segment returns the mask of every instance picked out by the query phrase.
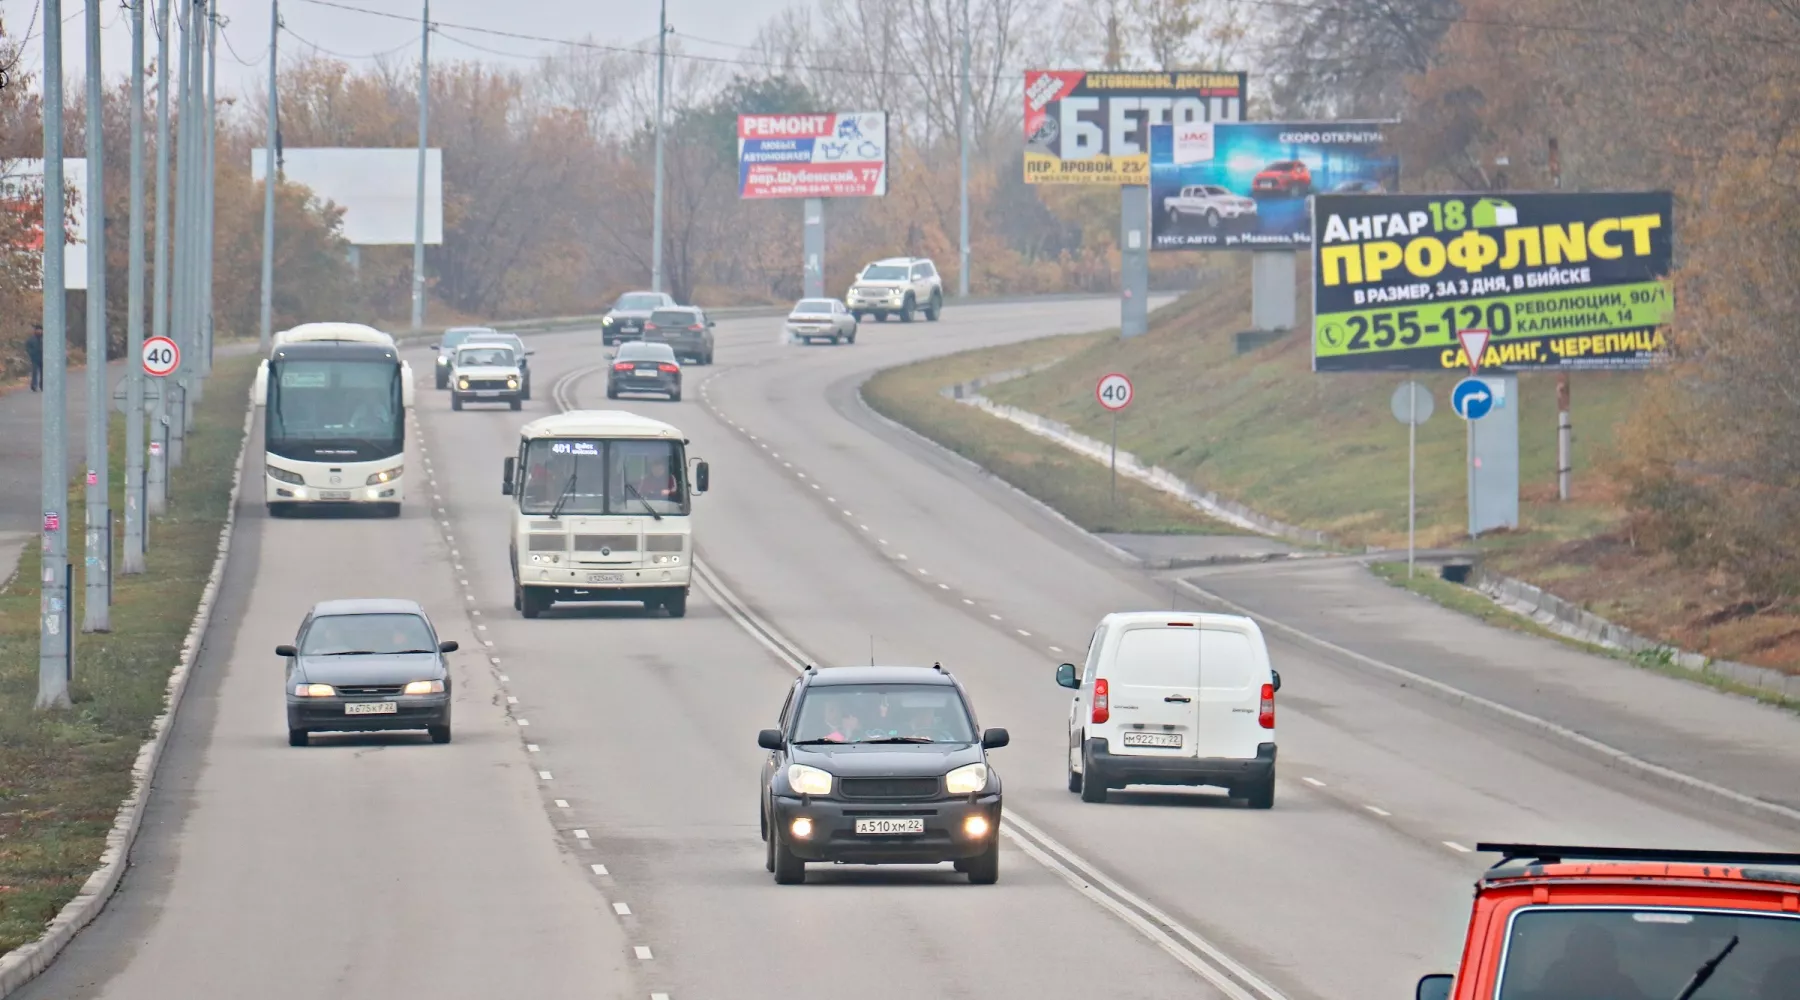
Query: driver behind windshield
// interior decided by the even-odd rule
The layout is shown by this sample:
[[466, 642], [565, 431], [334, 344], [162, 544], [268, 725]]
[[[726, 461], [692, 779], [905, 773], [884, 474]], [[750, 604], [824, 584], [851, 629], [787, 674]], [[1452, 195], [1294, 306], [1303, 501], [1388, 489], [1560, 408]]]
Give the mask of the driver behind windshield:
[[645, 471], [632, 481], [632, 486], [643, 499], [650, 500], [676, 500], [678, 487], [675, 477], [670, 470], [667, 458], [662, 456], [654, 456], [647, 459]]

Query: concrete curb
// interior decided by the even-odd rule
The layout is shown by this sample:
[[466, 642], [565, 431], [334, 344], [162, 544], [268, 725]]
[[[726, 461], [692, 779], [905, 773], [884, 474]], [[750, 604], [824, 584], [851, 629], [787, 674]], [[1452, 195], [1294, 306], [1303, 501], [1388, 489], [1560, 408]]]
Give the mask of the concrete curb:
[[180, 660], [169, 677], [165, 708], [153, 723], [151, 738], [141, 747], [132, 769], [132, 790], [119, 809], [97, 869], [86, 880], [76, 896], [67, 903], [48, 924], [41, 937], [0, 957], [0, 999], [8, 996], [43, 972], [85, 926], [101, 912], [129, 867], [129, 853], [141, 824], [157, 767], [208, 628], [230, 550], [250, 433], [256, 410], [252, 404], [245, 414], [243, 437], [232, 482], [227, 516], [220, 534], [217, 554], [190, 628], [184, 640]]

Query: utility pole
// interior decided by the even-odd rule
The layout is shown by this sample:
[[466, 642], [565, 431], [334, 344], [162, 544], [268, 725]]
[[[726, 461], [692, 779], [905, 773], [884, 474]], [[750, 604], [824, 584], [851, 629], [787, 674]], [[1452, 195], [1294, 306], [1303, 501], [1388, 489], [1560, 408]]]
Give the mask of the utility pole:
[[271, 348], [275, 204], [277, 173], [275, 159], [278, 106], [277, 63], [280, 22], [279, 0], [272, 0], [270, 37], [265, 160], [265, 180], [259, 338], [259, 351], [266, 356]]
[[653, 225], [652, 267], [651, 282], [653, 291], [664, 292], [663, 256], [664, 228], [664, 126], [666, 91], [666, 41], [668, 33], [667, 12], [667, 0], [661, 0], [659, 15], [656, 114], [654, 138]]
[[961, 164], [959, 182], [960, 204], [960, 261], [958, 289], [959, 298], [967, 298], [969, 294], [971, 257], [970, 249], [969, 176], [969, 133], [971, 113], [971, 54], [972, 42], [969, 0], [962, 0], [961, 100], [959, 105], [958, 124]]
[[425, 313], [424, 252], [425, 220], [429, 91], [429, 38], [431, 31], [429, 16], [429, 0], [424, 0], [422, 20], [421, 61], [419, 80], [419, 125], [412, 302], [412, 329], [417, 330], [423, 327]]
[[128, 341], [126, 353], [126, 480], [124, 492], [125, 518], [124, 574], [137, 574], [145, 572], [145, 375], [140, 362], [144, 337], [143, 319], [145, 210], [144, 197], [144, 110], [145, 100], [144, 29], [144, 0], [134, 0], [131, 13], [132, 57], [130, 143], [130, 200], [128, 286]]
[[[169, 309], [170, 121], [170, 84], [169, 62], [171, 25], [170, 0], [159, 0], [156, 17], [158, 23], [156, 177], [153, 273], [152, 334], [159, 337], [167, 336], [169, 328]], [[162, 514], [166, 509], [170, 417], [168, 406], [174, 379], [166, 378], [159, 381], [150, 424], [150, 452], [146, 476], [147, 514]]]
[[44, 188], [43, 207], [42, 308], [44, 377], [42, 406], [40, 628], [39, 679], [36, 708], [69, 708], [68, 684], [72, 666], [68, 580], [66, 503], [68, 494], [66, 425], [65, 230], [63, 147], [63, 81], [61, 0], [43, 0], [43, 106]]
[[102, 85], [100, 3], [90, 0], [85, 5], [86, 46], [86, 184], [85, 203], [88, 275], [86, 297], [86, 442], [84, 580], [85, 585], [83, 631], [110, 632], [110, 552], [112, 529], [110, 506], [109, 417], [111, 394], [107, 379], [108, 351], [104, 174], [104, 93]]
[[178, 468], [183, 464], [188, 410], [186, 400], [190, 390], [191, 343], [188, 334], [191, 315], [189, 233], [190, 197], [192, 110], [192, 8], [199, 0], [175, 0], [179, 5], [176, 16], [180, 32], [179, 80], [175, 99], [179, 117], [175, 124], [175, 175], [170, 204], [174, 230], [171, 275], [171, 316], [170, 335], [183, 355], [176, 371], [164, 380], [163, 391], [171, 394], [172, 412], [167, 462], [170, 469]]
[[[1558, 373], [1557, 389], [1558, 424], [1557, 439], [1557, 483], [1559, 500], [1565, 501], [1569, 499], [1572, 487], [1572, 432], [1570, 376], [1566, 370]], [[1559, 143], [1557, 138], [1551, 136], [1548, 140], [1548, 157], [1553, 189], [1560, 190], [1562, 185]]]
[[214, 293], [216, 134], [217, 105], [216, 98], [216, 78], [218, 37], [220, 17], [215, 3], [208, 19], [205, 98], [203, 171], [202, 182], [204, 190], [200, 205], [202, 217], [200, 248], [202, 256], [201, 279], [201, 330], [205, 346], [199, 353], [198, 370], [203, 378], [211, 376], [214, 345]]

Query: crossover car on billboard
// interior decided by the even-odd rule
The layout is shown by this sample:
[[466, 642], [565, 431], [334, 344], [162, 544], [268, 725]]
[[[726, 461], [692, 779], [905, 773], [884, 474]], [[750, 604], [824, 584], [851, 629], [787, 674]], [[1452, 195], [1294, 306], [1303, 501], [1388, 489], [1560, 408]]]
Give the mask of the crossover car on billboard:
[[1312, 192], [1313, 181], [1311, 171], [1305, 163], [1298, 160], [1284, 160], [1270, 163], [1254, 176], [1252, 187], [1253, 193], [1260, 195], [1276, 194], [1285, 196], [1302, 197]]

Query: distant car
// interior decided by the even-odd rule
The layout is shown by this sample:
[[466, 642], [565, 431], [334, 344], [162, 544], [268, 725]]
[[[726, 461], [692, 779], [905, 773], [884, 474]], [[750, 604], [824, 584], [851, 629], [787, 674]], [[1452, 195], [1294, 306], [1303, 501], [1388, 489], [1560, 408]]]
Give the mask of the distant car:
[[816, 339], [828, 339], [834, 344], [845, 342], [854, 344], [858, 328], [858, 322], [843, 302], [835, 299], [804, 299], [797, 302], [786, 321], [785, 328], [789, 337], [810, 344]]
[[925, 258], [889, 258], [866, 265], [853, 283], [846, 297], [846, 303], [858, 321], [868, 314], [885, 323], [889, 315], [898, 315], [903, 322], [911, 322], [916, 310], [923, 310], [928, 321], [938, 321], [943, 301], [942, 282], [933, 262]]
[[1339, 183], [1332, 188], [1332, 193], [1374, 194], [1386, 193], [1383, 185], [1377, 181], [1367, 180], [1348, 180]]
[[327, 600], [314, 605], [301, 622], [294, 644], [276, 646], [276, 655], [286, 658], [286, 708], [289, 745], [306, 746], [313, 732], [427, 731], [433, 743], [450, 743], [452, 682], [445, 655], [459, 649], [455, 640], [440, 640], [424, 609], [414, 601], [390, 599]]
[[757, 744], [769, 752], [762, 769], [760, 826], [766, 845], [766, 867], [779, 885], [804, 882], [807, 863], [886, 864], [936, 864], [948, 861], [977, 885], [997, 882], [1002, 801], [1000, 777], [988, 764], [987, 751], [1008, 745], [1006, 729], [979, 730], [962, 686], [939, 666], [927, 667], [869, 667], [807, 668], [790, 690], [775, 728], [760, 731]]
[[536, 352], [526, 348], [524, 341], [517, 334], [489, 331], [472, 334], [464, 343], [473, 342], [501, 343], [513, 348], [519, 365], [522, 382], [520, 399], [531, 400], [532, 382], [528, 358]]
[[714, 352], [714, 321], [708, 318], [700, 307], [693, 306], [674, 306], [655, 310], [643, 324], [642, 339], [647, 342], [667, 344], [679, 359], [687, 359], [701, 365], [712, 365]]
[[439, 390], [447, 390], [451, 358], [457, 346], [472, 335], [479, 334], [497, 334], [491, 327], [454, 327], [446, 329], [435, 346], [437, 353], [435, 368], [435, 388]]
[[609, 372], [606, 394], [608, 399], [618, 399], [622, 393], [653, 393], [665, 395], [672, 401], [680, 401], [682, 393], [682, 372], [680, 364], [671, 346], [665, 343], [634, 341], [621, 345], [615, 355]]
[[461, 411], [467, 402], [506, 402], [514, 412], [521, 409], [523, 394], [523, 374], [514, 348], [503, 343], [472, 340], [458, 347], [452, 361], [450, 377], [451, 409]]
[[678, 305], [670, 295], [660, 292], [638, 291], [623, 294], [602, 319], [602, 338], [604, 346], [635, 338], [640, 334], [646, 320], [656, 309], [673, 307]]
[[1257, 215], [1257, 205], [1253, 199], [1235, 195], [1220, 185], [1185, 185], [1178, 194], [1166, 197], [1164, 201], [1164, 210], [1173, 225], [1187, 218], [1198, 218], [1204, 221], [1208, 228], [1218, 229], [1224, 220]]
[[1254, 177], [1252, 186], [1253, 194], [1260, 195], [1278, 194], [1287, 196], [1302, 197], [1312, 193], [1312, 176], [1306, 164], [1296, 159], [1270, 163]]

